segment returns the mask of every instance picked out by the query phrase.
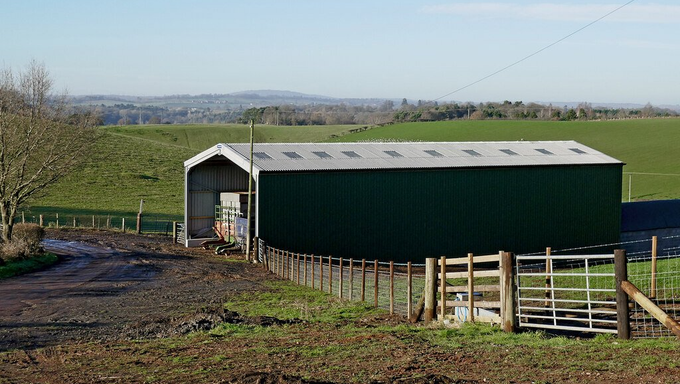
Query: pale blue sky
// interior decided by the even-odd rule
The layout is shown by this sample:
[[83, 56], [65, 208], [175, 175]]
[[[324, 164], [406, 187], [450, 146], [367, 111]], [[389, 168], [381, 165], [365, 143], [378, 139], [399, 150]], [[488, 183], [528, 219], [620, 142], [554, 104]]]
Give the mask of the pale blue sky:
[[[469, 84], [560, 39], [627, 2], [623, 0], [571, 1], [562, 3], [533, 1], [355, 0], [224, 1], [208, 0], [186, 1], [0, 0], [0, 66], [20, 69], [32, 59], [44, 62], [60, 89], [67, 89], [70, 94], [107, 94], [152, 95], [222, 93], [259, 89], [287, 90], [338, 97], [382, 97], [432, 100]], [[496, 76], [445, 98], [460, 101], [572, 101], [680, 104], [680, 4], [676, 1], [636, 1], [614, 14], [558, 44]]]

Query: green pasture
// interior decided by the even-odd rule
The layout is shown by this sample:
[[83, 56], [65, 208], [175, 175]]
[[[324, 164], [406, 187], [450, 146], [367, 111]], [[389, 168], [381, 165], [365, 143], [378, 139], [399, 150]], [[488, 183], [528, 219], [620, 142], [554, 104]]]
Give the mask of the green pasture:
[[[105, 132], [118, 136], [123, 135], [144, 141], [150, 141], [202, 151], [218, 143], [239, 143], [248, 142], [250, 129], [248, 125], [236, 124], [217, 125], [213, 124], [204, 124], [202, 125], [137, 125], [118, 127], [110, 127], [104, 128]], [[255, 142], [263, 142], [267, 143], [278, 142], [290, 143], [297, 142], [319, 142], [335, 137], [349, 134], [351, 130], [361, 127], [353, 125], [303, 126], [283, 126], [255, 125], [254, 138]]]
[[[29, 216], [43, 213], [72, 215], [134, 216], [138, 210], [140, 198], [145, 200], [144, 212], [174, 220], [179, 219], [183, 211], [183, 162], [203, 150], [219, 142], [248, 142], [249, 128], [245, 125], [150, 125], [101, 128], [103, 135], [95, 149], [90, 153], [84, 166], [48, 190], [46, 195], [35, 198], [24, 209]], [[301, 142], [391, 140], [414, 141], [488, 141], [519, 140], [575, 140], [625, 162], [622, 195], [625, 202], [628, 198], [628, 181], [632, 177], [632, 200], [650, 200], [680, 198], [680, 157], [678, 151], [680, 140], [680, 119], [637, 119], [633, 120], [584, 122], [522, 121], [459, 121], [420, 123], [407, 123], [375, 128], [356, 133], [362, 126], [255, 126], [255, 142]]]
[[424, 123], [407, 123], [375, 128], [367, 131], [332, 139], [334, 141], [362, 141], [385, 140], [418, 141], [511, 141], [574, 140], [586, 145], [624, 162], [624, 179], [622, 185], [622, 196], [624, 201], [628, 201], [628, 187], [632, 177], [631, 200], [656, 200], [680, 198], [680, 119], [641, 119], [610, 121], [582, 121], [568, 122], [546, 121], [472, 121], [466, 120]]

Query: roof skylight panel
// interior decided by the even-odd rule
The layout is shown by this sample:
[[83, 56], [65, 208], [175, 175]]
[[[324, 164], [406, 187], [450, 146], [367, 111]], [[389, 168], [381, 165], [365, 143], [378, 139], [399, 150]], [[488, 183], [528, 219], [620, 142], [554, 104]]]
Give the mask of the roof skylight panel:
[[396, 151], [390, 150], [386, 151], [384, 151], [384, 153], [392, 157], [396, 157], [395, 158], [399, 157], [403, 157], [403, 155]]
[[289, 158], [292, 159], [303, 159], [303, 157], [299, 154], [296, 152], [292, 151], [289, 151], [285, 152], [281, 152]]
[[334, 157], [324, 151], [313, 151], [312, 153], [318, 157], [322, 159], [331, 159]]
[[483, 156], [480, 153], [474, 150], [470, 149], [467, 149], [462, 151], [466, 153], [469, 155], [477, 157]]
[[443, 154], [435, 150], [424, 150], [425, 153], [431, 156], [436, 157], [443, 157]]
[[342, 151], [342, 153], [348, 157], [353, 158], [361, 158], [363, 157], [354, 151]]
[[264, 152], [254, 152], [253, 155], [256, 158], [262, 160], [269, 160], [273, 159], [271, 156]]

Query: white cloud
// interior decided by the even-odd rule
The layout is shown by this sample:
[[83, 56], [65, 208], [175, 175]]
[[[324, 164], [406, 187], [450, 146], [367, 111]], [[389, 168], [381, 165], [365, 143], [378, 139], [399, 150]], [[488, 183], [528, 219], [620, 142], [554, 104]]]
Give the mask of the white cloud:
[[[552, 3], [541, 3], [529, 4], [483, 2], [479, 3], [464, 3], [431, 5], [422, 7], [420, 12], [438, 14], [447, 14], [480, 18], [511, 18], [529, 20], [560, 21], [576, 21], [581, 22], [592, 21], [614, 10], [621, 5], [613, 4], [601, 4], [571, 5]], [[631, 4], [621, 9], [604, 19], [607, 21], [628, 22], [663, 23], [673, 23], [680, 22], [680, 5], [647, 4], [643, 5]]]

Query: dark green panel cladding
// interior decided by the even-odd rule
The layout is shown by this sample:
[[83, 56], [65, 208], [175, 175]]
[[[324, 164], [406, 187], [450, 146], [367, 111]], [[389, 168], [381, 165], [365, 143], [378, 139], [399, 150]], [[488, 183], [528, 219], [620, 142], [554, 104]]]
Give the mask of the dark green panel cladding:
[[621, 165], [426, 170], [295, 173], [261, 173], [259, 179], [259, 235], [272, 245], [293, 251], [347, 257], [421, 262], [425, 257], [465, 255], [469, 252], [483, 254], [506, 250], [518, 253], [539, 251], [547, 247], [560, 248], [617, 242], [620, 228], [621, 180]]

